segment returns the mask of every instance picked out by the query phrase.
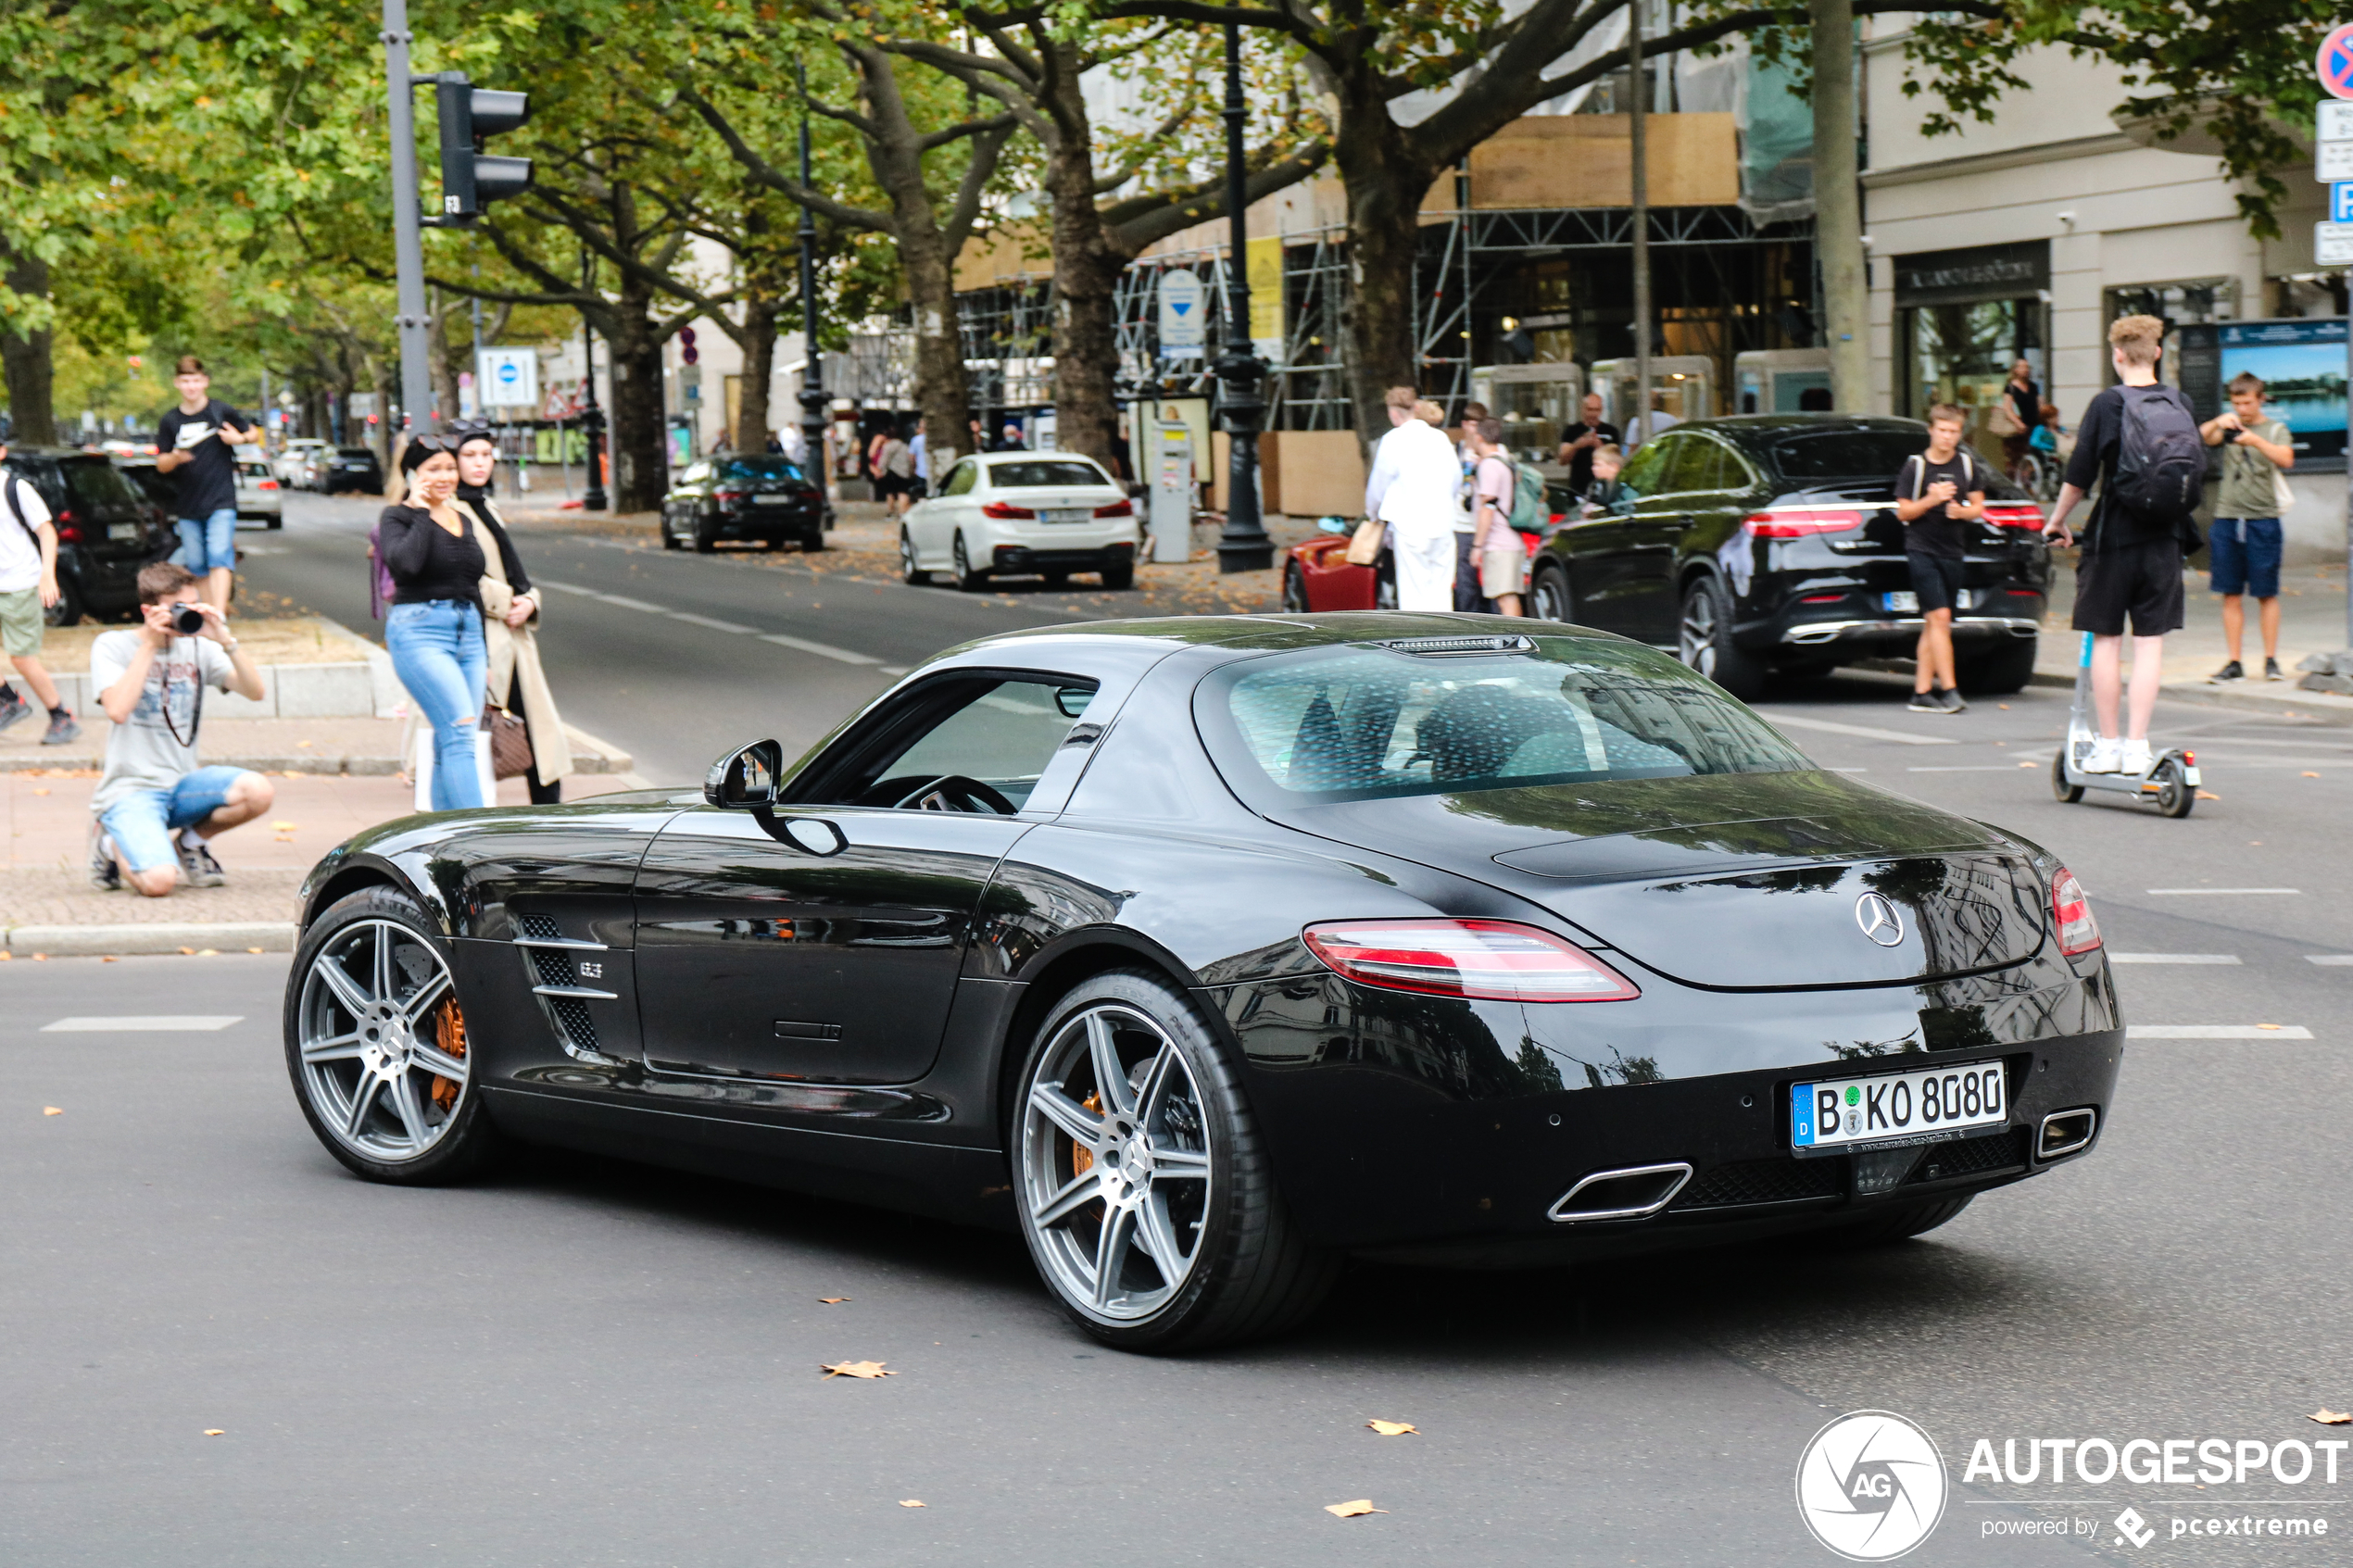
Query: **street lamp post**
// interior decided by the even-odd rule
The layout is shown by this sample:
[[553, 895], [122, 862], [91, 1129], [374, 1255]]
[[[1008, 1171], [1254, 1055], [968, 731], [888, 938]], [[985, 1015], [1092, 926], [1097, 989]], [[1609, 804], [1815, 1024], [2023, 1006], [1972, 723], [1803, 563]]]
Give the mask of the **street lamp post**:
[[[609, 509], [610, 502], [603, 482], [604, 416], [596, 397], [593, 344], [593, 329], [586, 310], [582, 313], [585, 369], [581, 421], [585, 439], [586, 463], [583, 506], [585, 510], [598, 511]], [[594, 261], [583, 246], [584, 292], [594, 292], [596, 278]]]
[[1258, 438], [1264, 409], [1261, 383], [1265, 367], [1253, 352], [1250, 332], [1251, 309], [1247, 266], [1246, 190], [1244, 155], [1247, 104], [1242, 93], [1240, 29], [1236, 24], [1225, 27], [1226, 82], [1227, 200], [1229, 229], [1227, 306], [1223, 352], [1214, 372], [1224, 384], [1221, 408], [1229, 438], [1229, 466], [1226, 521], [1217, 549], [1221, 575], [1263, 569], [1273, 565], [1273, 545], [1263, 525], [1257, 483]]
[[[824, 442], [825, 395], [818, 338], [815, 250], [817, 234], [812, 212], [806, 202], [802, 202], [797, 237], [804, 358], [801, 383], [798, 396], [801, 410], [805, 470], [812, 476], [830, 524], [829, 475], [824, 472]], [[796, 78], [803, 102], [799, 132], [799, 176], [804, 193], [812, 183], [811, 137], [807, 104], [805, 63], [796, 63]]]
[[401, 367], [401, 393], [404, 415], [423, 431], [434, 422], [435, 411], [430, 388], [428, 320], [422, 271], [421, 211], [415, 156], [412, 86], [409, 69], [409, 34], [405, 0], [384, 0], [382, 40], [385, 52], [396, 248], [396, 324]]

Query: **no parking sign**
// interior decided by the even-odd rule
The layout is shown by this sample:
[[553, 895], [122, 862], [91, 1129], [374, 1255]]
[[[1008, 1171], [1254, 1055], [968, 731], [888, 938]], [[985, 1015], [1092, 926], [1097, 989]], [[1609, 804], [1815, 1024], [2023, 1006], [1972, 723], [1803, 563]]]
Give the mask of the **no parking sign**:
[[2335, 98], [2353, 99], [2353, 22], [2334, 28], [2321, 44], [2316, 56], [2315, 73], [2322, 89]]

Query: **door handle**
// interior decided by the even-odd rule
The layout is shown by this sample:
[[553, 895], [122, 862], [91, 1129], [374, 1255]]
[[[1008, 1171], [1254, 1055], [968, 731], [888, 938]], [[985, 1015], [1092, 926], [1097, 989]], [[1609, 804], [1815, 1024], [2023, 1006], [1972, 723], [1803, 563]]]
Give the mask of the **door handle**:
[[797, 817], [780, 820], [769, 809], [755, 807], [751, 811], [754, 820], [774, 841], [821, 858], [828, 858], [841, 853], [849, 847], [847, 834], [834, 822], [825, 819]]

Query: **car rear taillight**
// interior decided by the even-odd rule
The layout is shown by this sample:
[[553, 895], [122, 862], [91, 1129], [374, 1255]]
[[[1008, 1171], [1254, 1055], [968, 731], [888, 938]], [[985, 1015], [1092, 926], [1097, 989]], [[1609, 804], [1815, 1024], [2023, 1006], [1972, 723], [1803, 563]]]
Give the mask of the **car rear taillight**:
[[2085, 895], [2075, 876], [2062, 866], [2054, 878], [2051, 889], [2052, 909], [2061, 953], [2071, 956], [2101, 947], [2102, 939]]
[[1037, 515], [1034, 509], [998, 501], [985, 503], [982, 508], [983, 515], [993, 519], [1009, 520], [1034, 519]]
[[83, 538], [79, 516], [71, 508], [60, 508], [54, 521], [55, 531], [61, 543], [79, 543]]
[[1809, 595], [1801, 598], [1799, 602], [1808, 604], [1839, 603], [1850, 596], [1843, 593]]
[[1131, 517], [1135, 514], [1131, 499], [1124, 499], [1095, 508], [1093, 515], [1098, 518], [1110, 518]]
[[258, 482], [257, 488], [265, 491], [274, 491], [280, 488], [279, 482], [273, 479], [264, 479]]
[[1318, 959], [1345, 978], [1375, 987], [1453, 997], [1532, 1002], [1610, 1001], [1635, 998], [1640, 991], [1622, 975], [1579, 947], [1539, 928], [1506, 921], [1429, 919], [1323, 922], [1306, 928], [1302, 939]]
[[1743, 520], [1743, 530], [1753, 537], [1784, 539], [1859, 530], [1866, 515], [1859, 509], [1781, 508], [1753, 514]]
[[1988, 503], [1983, 515], [1984, 521], [1996, 526], [2040, 532], [2045, 527], [2045, 520], [2039, 508], [2032, 504], [2015, 503]]

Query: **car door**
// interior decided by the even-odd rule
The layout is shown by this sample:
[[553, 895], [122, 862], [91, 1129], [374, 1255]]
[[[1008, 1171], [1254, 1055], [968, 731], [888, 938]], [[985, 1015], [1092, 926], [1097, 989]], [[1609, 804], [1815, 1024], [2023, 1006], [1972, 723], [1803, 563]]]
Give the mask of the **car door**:
[[637, 961], [646, 1059], [652, 1069], [672, 1074], [851, 1084], [902, 1084], [924, 1076], [936, 1056], [981, 899], [1000, 859], [1070, 786], [1055, 765], [1097, 683], [1047, 672], [953, 671], [910, 689], [827, 749], [771, 813], [696, 807], [668, 824], [648, 853], [636, 882]]
[[1675, 643], [1680, 608], [1677, 578], [1688, 535], [1743, 485], [1745, 470], [1731, 450], [1705, 431], [1685, 431], [1669, 437], [1671, 449], [1659, 496], [1637, 504], [1629, 530], [1623, 595], [1624, 634], [1657, 646]]
[[910, 528], [918, 550], [925, 563], [944, 566], [949, 559], [956, 527], [972, 507], [972, 495], [981, 478], [981, 465], [973, 457], [965, 457], [950, 470], [937, 495], [919, 504], [911, 516]]
[[1558, 547], [1569, 572], [1572, 619], [1579, 624], [1634, 637], [1639, 607], [1639, 551], [1645, 508], [1655, 509], [1665, 495], [1668, 471], [1686, 438], [1671, 432], [1645, 445], [1629, 457], [1619, 477], [1628, 500], [1621, 508], [1562, 529]]

